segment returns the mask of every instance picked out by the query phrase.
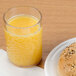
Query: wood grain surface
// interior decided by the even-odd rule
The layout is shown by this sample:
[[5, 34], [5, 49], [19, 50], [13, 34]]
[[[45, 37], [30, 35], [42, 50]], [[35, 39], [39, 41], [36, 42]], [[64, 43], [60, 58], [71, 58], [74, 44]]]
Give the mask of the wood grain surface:
[[62, 42], [70, 38], [76, 37], [76, 0], [0, 0], [0, 48], [2, 49], [6, 49], [5, 47], [5, 43], [4, 34], [2, 26], [4, 25], [3, 18], [3, 13], [9, 8], [17, 6], [32, 6], [38, 8], [41, 12], [43, 17], [42, 17], [43, 33], [43, 54], [42, 61], [39, 66], [42, 67], [44, 66], [44, 61], [45, 63], [46, 58], [51, 50], [57, 45]]

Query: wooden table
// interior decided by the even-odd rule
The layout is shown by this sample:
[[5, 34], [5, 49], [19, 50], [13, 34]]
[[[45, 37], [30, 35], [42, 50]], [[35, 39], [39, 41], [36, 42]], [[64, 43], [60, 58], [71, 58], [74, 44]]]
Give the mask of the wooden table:
[[67, 40], [68, 39], [76, 36], [76, 1], [74, 0], [0, 0], [0, 48], [5, 49], [5, 43], [4, 34], [2, 26], [4, 25], [3, 20], [3, 14], [8, 8], [18, 6], [32, 6], [38, 8], [41, 12], [43, 16], [42, 22], [43, 28], [43, 59], [39, 66], [42, 67], [44, 66], [44, 63], [47, 56], [52, 49], [57, 45], [63, 41]]

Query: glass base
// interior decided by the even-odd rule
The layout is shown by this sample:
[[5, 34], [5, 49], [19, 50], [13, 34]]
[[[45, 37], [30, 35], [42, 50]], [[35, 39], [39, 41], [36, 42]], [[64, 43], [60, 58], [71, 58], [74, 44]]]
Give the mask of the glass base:
[[26, 66], [19, 66], [12, 62], [11, 61], [9, 58], [10, 63], [11, 63], [16, 66], [18, 67], [27, 68], [28, 68], [39, 65], [42, 60], [42, 57], [39, 62], [35, 64]]

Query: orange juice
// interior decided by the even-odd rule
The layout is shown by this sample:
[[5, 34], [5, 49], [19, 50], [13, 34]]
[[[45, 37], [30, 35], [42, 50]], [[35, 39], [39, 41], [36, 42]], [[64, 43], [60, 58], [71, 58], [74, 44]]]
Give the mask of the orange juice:
[[[16, 16], [15, 16], [9, 19], [8, 22], [9, 26], [8, 27], [7, 25], [7, 30], [5, 30], [5, 34], [6, 38], [7, 48], [8, 56], [11, 62], [18, 66], [28, 66], [38, 64], [41, 59], [42, 55], [42, 27], [41, 29], [40, 24], [35, 25], [38, 21], [38, 19], [32, 16], [22, 15], [18, 15]], [[12, 27], [10, 27], [11, 24]]]

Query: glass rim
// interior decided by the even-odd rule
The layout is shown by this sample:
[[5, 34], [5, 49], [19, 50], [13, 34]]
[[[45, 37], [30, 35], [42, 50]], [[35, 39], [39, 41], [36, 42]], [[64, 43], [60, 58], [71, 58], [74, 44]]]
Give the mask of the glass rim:
[[[40, 11], [36, 8], [31, 6], [15, 6], [17, 7], [12, 7], [7, 10], [4, 14], [3, 17], [3, 19], [6, 24], [7, 25], [13, 28], [18, 29], [22, 29], [31, 28], [35, 26], [40, 23], [42, 19], [42, 15]], [[16, 8], [20, 8], [21, 7], [25, 7], [32, 8], [39, 12], [40, 16], [40, 18], [34, 25], [26, 27], [16, 27], [9, 24], [8, 23], [6, 19], [6, 16], [7, 12], [8, 12], [12, 9]]]

